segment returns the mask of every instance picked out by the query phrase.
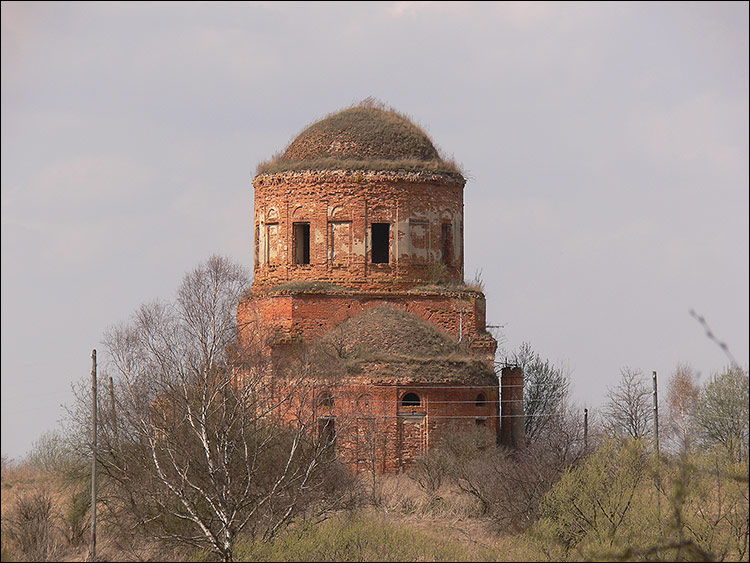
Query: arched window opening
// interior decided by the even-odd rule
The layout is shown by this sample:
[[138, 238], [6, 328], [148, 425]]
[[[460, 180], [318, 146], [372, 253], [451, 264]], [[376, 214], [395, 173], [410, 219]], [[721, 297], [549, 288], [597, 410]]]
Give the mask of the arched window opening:
[[331, 417], [320, 417], [318, 420], [318, 437], [321, 442], [326, 445], [332, 445], [336, 442], [335, 419]]
[[333, 394], [329, 390], [325, 390], [320, 393], [318, 400], [318, 407], [334, 407], [334, 399]]
[[416, 407], [420, 406], [421, 402], [419, 396], [415, 393], [407, 393], [402, 399], [401, 404], [405, 407]]
[[486, 402], [485, 396], [483, 393], [479, 393], [476, 398], [476, 399], [475, 403], [477, 407], [481, 407], [485, 406], [485, 402]]

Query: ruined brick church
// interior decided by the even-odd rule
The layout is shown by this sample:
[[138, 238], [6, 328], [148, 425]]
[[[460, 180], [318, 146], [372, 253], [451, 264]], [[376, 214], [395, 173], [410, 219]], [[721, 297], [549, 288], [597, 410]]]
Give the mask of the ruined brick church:
[[274, 329], [273, 353], [278, 356], [304, 343], [328, 348], [334, 361], [324, 364], [310, 413], [319, 432], [336, 441], [337, 454], [354, 468], [388, 472], [403, 470], [448, 432], [461, 428], [483, 427], [497, 442], [513, 446], [523, 437], [522, 374], [519, 369], [504, 369], [500, 379], [495, 372], [496, 339], [486, 330], [485, 299], [480, 287], [464, 283], [464, 178], [456, 166], [441, 157], [426, 133], [398, 112], [367, 101], [328, 116], [304, 129], [281, 154], [260, 166], [254, 181], [254, 279], [251, 293], [238, 305], [238, 321], [258, 314]]

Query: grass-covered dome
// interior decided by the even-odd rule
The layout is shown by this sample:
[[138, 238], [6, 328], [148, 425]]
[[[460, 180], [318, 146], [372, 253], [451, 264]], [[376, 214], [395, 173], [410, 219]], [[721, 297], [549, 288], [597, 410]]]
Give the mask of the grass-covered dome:
[[331, 377], [363, 377], [371, 383], [381, 383], [398, 384], [436, 382], [445, 383], [450, 381], [483, 385], [497, 385], [497, 379], [494, 370], [451, 336], [432, 324], [397, 307], [380, 305], [345, 320], [317, 342], [317, 350], [326, 368], [322, 373]]
[[432, 324], [399, 308], [385, 305], [381, 305], [363, 312], [346, 320], [324, 338], [323, 341], [335, 339], [339, 345], [343, 344], [352, 354], [363, 353], [380, 357], [390, 357], [397, 356], [413, 358], [431, 358], [447, 356], [457, 350], [456, 342], [444, 332]]
[[258, 167], [258, 174], [290, 171], [335, 169], [354, 170], [396, 170], [441, 172], [460, 176], [460, 171], [454, 163], [443, 159], [427, 134], [403, 115], [372, 100], [368, 99], [359, 104], [331, 114], [307, 127], [290, 143], [286, 150]]

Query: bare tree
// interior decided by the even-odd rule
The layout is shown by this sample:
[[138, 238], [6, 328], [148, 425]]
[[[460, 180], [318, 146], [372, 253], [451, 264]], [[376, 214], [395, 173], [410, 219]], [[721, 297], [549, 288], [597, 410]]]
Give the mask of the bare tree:
[[624, 367], [621, 371], [621, 380], [615, 389], [610, 391], [610, 396], [603, 410], [604, 424], [607, 431], [616, 436], [629, 436], [636, 439], [647, 437], [651, 434], [653, 420], [651, 391], [641, 370]]
[[507, 357], [506, 363], [523, 368], [524, 382], [524, 396], [525, 434], [528, 442], [533, 442], [551, 425], [556, 423], [555, 419], [560, 415], [565, 406], [570, 384], [569, 375], [563, 368], [552, 364], [548, 360], [542, 359], [538, 353], [532, 349], [530, 343], [524, 341], [519, 348]]
[[720, 445], [734, 458], [740, 460], [748, 460], [748, 454], [749, 384], [748, 371], [737, 366], [730, 366], [712, 378], [702, 390], [696, 408], [696, 421], [700, 431], [703, 444], [707, 446]]
[[14, 557], [20, 556], [22, 561], [60, 561], [66, 554], [58, 523], [60, 516], [55, 507], [52, 495], [45, 484], [36, 490], [25, 494], [17, 498], [14, 504], [5, 511], [2, 519], [3, 525], [3, 560], [6, 560], [6, 539], [13, 548]]
[[438, 446], [429, 452], [410, 470], [410, 474], [426, 492], [433, 494], [443, 481], [451, 481], [460, 492], [477, 501], [481, 510], [501, 528], [518, 532], [531, 526], [538, 518], [540, 504], [546, 493], [562, 475], [584, 457], [581, 414], [568, 409], [560, 409], [554, 424], [550, 424], [529, 447], [517, 450], [495, 445], [484, 429], [479, 428], [459, 430], [447, 434]]
[[249, 286], [245, 271], [224, 258], [214, 257], [185, 276], [174, 303], [157, 302], [140, 307], [130, 322], [110, 330], [104, 339], [115, 381], [111, 401], [100, 404], [100, 448], [98, 459], [106, 480], [107, 506], [128, 516], [139, 530], [157, 539], [210, 550], [225, 561], [233, 561], [236, 538], [243, 531], [265, 541], [299, 515], [329, 508], [341, 498], [333, 488], [337, 482], [335, 458], [327, 454], [333, 445], [327, 440], [318, 440], [310, 419], [303, 414], [313, 393], [305, 368], [282, 374], [271, 371], [262, 323], [254, 321], [243, 327], [240, 340], [235, 314], [237, 303]]
[[679, 452], [688, 452], [693, 447], [696, 432], [695, 421], [695, 409], [699, 396], [700, 390], [697, 384], [697, 377], [691, 366], [685, 363], [679, 363], [671, 376], [668, 383], [666, 401], [667, 405], [665, 435]]

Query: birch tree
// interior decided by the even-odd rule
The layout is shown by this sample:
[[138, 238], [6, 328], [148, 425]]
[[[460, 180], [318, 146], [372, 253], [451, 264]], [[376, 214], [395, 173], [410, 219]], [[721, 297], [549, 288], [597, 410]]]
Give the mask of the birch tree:
[[668, 381], [666, 403], [667, 408], [666, 417], [666, 437], [678, 452], [688, 452], [694, 445], [696, 433], [695, 411], [701, 389], [697, 384], [697, 377], [693, 369], [687, 363], [679, 363]]
[[[337, 488], [343, 473], [338, 470], [330, 441], [317, 439], [311, 420], [303, 414], [313, 396], [304, 366], [290, 374], [271, 373], [262, 321], [255, 319], [242, 328], [243, 338], [238, 340], [236, 305], [249, 286], [246, 272], [223, 257], [213, 257], [184, 277], [174, 302], [156, 302], [139, 307], [130, 321], [109, 330], [104, 341], [113, 380], [110, 398], [101, 400], [98, 462], [106, 482], [107, 506], [123, 511], [140, 533], [178, 545], [207, 549], [225, 561], [233, 561], [236, 539], [243, 532], [255, 540], [267, 541], [299, 515], [318, 517], [345, 497]], [[272, 394], [268, 390], [278, 381], [283, 381]]]

